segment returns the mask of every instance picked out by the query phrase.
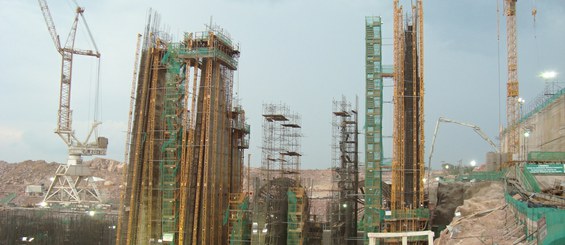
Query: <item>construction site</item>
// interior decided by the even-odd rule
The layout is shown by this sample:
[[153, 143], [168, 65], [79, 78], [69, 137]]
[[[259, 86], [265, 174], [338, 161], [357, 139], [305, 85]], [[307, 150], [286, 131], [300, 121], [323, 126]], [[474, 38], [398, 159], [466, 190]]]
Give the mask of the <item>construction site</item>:
[[[355, 57], [364, 73], [339, 83], [340, 88], [334, 90], [331, 85], [287, 84], [268, 84], [278, 76], [310, 77], [294, 66], [284, 62], [286, 46], [308, 45], [309, 38], [298, 42], [277, 40], [277, 45], [268, 48], [241, 43], [211, 17], [208, 23], [195, 30], [176, 29], [169, 12], [143, 9], [143, 22], [135, 23], [139, 33], [131, 37], [129, 51], [119, 55], [132, 57], [127, 66], [129, 81], [111, 80], [125, 85], [130, 91], [116, 95], [100, 90], [101, 71], [115, 68], [101, 65], [104, 49], [97, 46], [95, 39], [112, 39], [112, 35], [100, 35], [86, 23], [96, 26], [102, 20], [83, 14], [98, 3], [70, 2], [71, 26], [65, 40], [58, 33], [60, 17], [52, 13], [48, 0], [38, 0], [33, 13], [46, 23], [48, 33], [35, 41], [47, 42], [50, 37], [60, 58], [49, 61], [48, 69], [56, 71], [59, 81], [48, 81], [58, 94], [44, 98], [58, 103], [50, 118], [56, 122], [54, 139], [63, 140], [65, 162], [32, 161], [10, 162], [0, 160], [0, 244], [59, 244], [274, 245], [493, 244], [556, 245], [565, 243], [565, 86], [557, 80], [558, 72], [548, 70], [540, 75], [546, 83], [541, 91], [526, 91], [528, 104], [523, 98], [519, 76], [519, 15], [532, 15], [535, 27], [538, 10], [534, 4], [530, 13], [519, 12], [518, 0], [499, 0], [496, 4], [498, 55], [498, 77], [484, 77], [499, 85], [498, 110], [498, 120], [488, 117], [490, 127], [456, 119], [460, 114], [444, 114], [449, 102], [434, 107], [426, 100], [434, 88], [427, 62], [443, 53], [428, 52], [428, 33], [424, 29], [437, 24], [428, 21], [428, 0], [405, 1], [393, 0], [370, 12], [386, 16], [371, 15], [355, 20], [356, 26], [345, 27], [362, 30], [347, 47], [363, 43]], [[119, 107], [128, 108], [117, 127], [125, 137], [101, 136], [102, 111], [111, 111]], [[245, 87], [247, 74], [258, 72], [244, 57], [258, 48], [263, 63], [277, 68], [259, 76], [262, 82]], [[465, 153], [440, 145], [441, 137], [462, 141], [485, 161], [464, 163]], [[312, 63], [339, 58], [326, 51], [327, 57], [292, 57], [292, 61], [315, 73], [321, 71]], [[476, 133], [470, 137], [441, 133], [440, 126], [445, 124]], [[100, 107], [98, 97], [127, 97], [126, 103]], [[336, 69], [327, 68], [320, 73], [351, 73], [352, 68]], [[92, 72], [90, 85], [77, 82], [86, 71]], [[361, 93], [345, 95], [341, 87], [358, 87]], [[74, 91], [88, 86], [93, 95], [85, 96]], [[457, 110], [473, 115], [475, 103]], [[331, 93], [333, 100], [318, 99], [315, 93]], [[80, 120], [74, 110], [94, 114]], [[90, 68], [80, 68], [83, 59], [93, 60]], [[268, 6], [274, 9], [289, 3], [282, 1]], [[325, 129], [323, 138], [312, 132], [319, 128]], [[87, 97], [88, 105], [70, 99], [72, 94], [78, 101]], [[474, 140], [489, 150], [476, 150]], [[2, 133], [0, 123], [0, 137], [8, 138], [15, 134]], [[269, 44], [270, 36], [265, 34], [260, 41]], [[436, 119], [428, 115], [429, 111], [443, 115]], [[458, 161], [443, 161], [456, 153]], [[203, 22], [193, 16], [182, 21]], [[243, 30], [234, 35], [246, 40]], [[290, 91], [288, 97], [272, 96]], [[324, 159], [319, 159], [319, 149], [323, 149]], [[551, 51], [562, 54], [564, 49]]]

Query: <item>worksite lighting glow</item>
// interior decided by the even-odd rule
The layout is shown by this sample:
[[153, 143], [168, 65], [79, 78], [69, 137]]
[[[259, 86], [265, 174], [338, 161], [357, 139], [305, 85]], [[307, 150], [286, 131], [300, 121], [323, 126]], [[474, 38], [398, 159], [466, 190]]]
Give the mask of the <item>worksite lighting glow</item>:
[[524, 99], [520, 97], [519, 99], [518, 97], [518, 101], [520, 104], [524, 104], [525, 102], [525, 100]]
[[541, 73], [540, 76], [541, 77], [544, 79], [552, 79], [556, 77], [557, 76], [557, 72], [553, 71], [545, 71]]

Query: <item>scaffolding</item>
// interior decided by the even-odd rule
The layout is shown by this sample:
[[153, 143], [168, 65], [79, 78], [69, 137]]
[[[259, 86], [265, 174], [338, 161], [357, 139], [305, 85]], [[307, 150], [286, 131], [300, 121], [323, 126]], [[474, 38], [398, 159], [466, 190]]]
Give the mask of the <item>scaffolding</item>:
[[160, 150], [163, 159], [160, 162], [160, 180], [159, 185], [162, 191], [161, 206], [161, 223], [163, 240], [170, 240], [174, 237], [178, 221], [175, 212], [178, 208], [178, 204], [175, 200], [175, 193], [178, 188], [176, 184], [178, 180], [177, 174], [180, 162], [182, 141], [181, 137], [182, 121], [182, 110], [183, 106], [182, 102], [185, 90], [183, 87], [186, 83], [186, 78], [184, 73], [186, 66], [180, 63], [177, 56], [179, 51], [174, 48], [168, 48], [161, 63], [166, 64], [167, 72], [165, 75], [165, 90], [164, 107], [162, 117], [165, 131], [163, 136], [164, 140]]
[[[296, 220], [298, 216], [296, 212], [300, 212], [301, 220], [307, 220], [308, 214], [308, 209], [294, 209], [293, 214], [289, 214], [289, 188], [300, 188], [300, 161], [301, 157], [300, 144], [302, 135], [301, 130], [300, 115], [291, 112], [285, 104], [263, 104], [263, 141], [262, 148], [261, 185], [254, 201], [255, 206], [253, 220], [255, 229], [252, 238], [252, 244], [267, 244], [271, 245], [288, 244], [288, 238], [301, 245], [304, 240], [303, 234], [305, 230], [302, 224], [289, 221], [288, 219]], [[305, 199], [307, 194], [300, 194]]]
[[382, 203], [382, 177], [381, 166], [383, 159], [382, 130], [383, 83], [382, 70], [382, 47], [381, 18], [377, 16], [366, 17], [365, 23], [366, 33], [366, 80], [365, 139], [365, 184], [364, 222], [363, 224], [365, 232], [364, 239], [366, 244], [368, 244], [367, 233], [380, 232], [382, 219], [381, 209]]
[[250, 214], [249, 205], [249, 196], [245, 193], [230, 193], [229, 208], [229, 212], [227, 213], [229, 220], [225, 221], [228, 225], [228, 229], [230, 233], [228, 243], [230, 245], [239, 245], [250, 244], [251, 240], [250, 233], [251, 235], [251, 226], [249, 214]]
[[333, 188], [330, 220], [331, 228], [332, 244], [356, 244], [357, 236], [358, 185], [359, 181], [358, 146], [358, 127], [357, 104], [353, 110], [351, 105], [344, 96], [341, 101], [333, 100], [332, 145], [332, 168], [333, 172], [332, 176]]
[[227, 34], [217, 26], [208, 26], [206, 32], [186, 33], [180, 42], [175, 42], [165, 33], [159, 30], [159, 16], [150, 14], [145, 34], [135, 97], [135, 104], [126, 188], [124, 192], [117, 237], [118, 244], [147, 244], [151, 243], [174, 244], [222, 244], [230, 239], [226, 218], [230, 208], [230, 194], [241, 194], [242, 184], [243, 150], [248, 148], [250, 126], [245, 123], [245, 112], [241, 107], [233, 104], [233, 73], [236, 68], [239, 55], [238, 47], [232, 43]]
[[300, 115], [291, 113], [288, 107], [282, 104], [263, 104], [263, 135], [262, 158], [262, 173], [266, 181], [276, 178], [288, 177], [299, 182], [300, 156], [301, 158], [300, 147], [300, 140], [302, 136], [301, 132], [300, 119]]
[[288, 218], [287, 222], [288, 224], [287, 241], [286, 245], [301, 245], [305, 244], [305, 239], [304, 234], [308, 211], [308, 200], [305, 191], [303, 187], [290, 187], [287, 193], [288, 199], [288, 213], [287, 211]]

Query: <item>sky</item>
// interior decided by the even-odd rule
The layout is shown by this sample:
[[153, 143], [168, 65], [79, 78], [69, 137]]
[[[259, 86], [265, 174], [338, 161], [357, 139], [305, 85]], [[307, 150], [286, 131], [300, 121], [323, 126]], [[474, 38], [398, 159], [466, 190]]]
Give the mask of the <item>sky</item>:
[[[364, 16], [378, 15], [383, 17], [383, 64], [392, 64], [392, 1], [333, 0], [267, 0], [155, 1], [110, 0], [90, 1], [78, 0], [102, 56], [100, 70], [100, 135], [110, 138], [107, 158], [123, 161], [137, 33], [143, 33], [148, 9], [152, 8], [161, 15], [162, 28], [178, 38], [185, 32], [203, 31], [210, 20], [225, 29], [240, 46], [241, 55], [234, 90], [245, 110], [252, 132], [249, 152], [252, 166], [260, 166], [261, 150], [261, 109], [263, 103], [285, 103], [295, 112], [302, 115], [303, 132], [302, 149], [302, 169], [322, 169], [331, 167], [331, 140], [332, 100], [345, 96], [352, 101], [359, 95], [360, 112], [364, 112]], [[487, 0], [432, 1], [424, 1], [425, 92], [425, 118], [426, 162], [428, 158], [436, 120], [441, 116], [477, 125], [498, 144], [499, 124], [505, 125], [506, 63], [505, 19], [502, 13], [502, 1]], [[0, 160], [15, 162], [27, 160], [66, 161], [66, 146], [54, 132], [58, 105], [61, 58], [53, 45], [37, 1], [0, 0], [0, 86]], [[528, 102], [543, 90], [544, 82], [538, 75], [545, 70], [555, 70], [562, 82], [565, 74], [565, 31], [565, 1], [529, 0], [518, 2], [517, 23], [520, 94]], [[465, 164], [473, 160], [482, 163], [491, 147], [470, 129], [444, 123], [438, 133], [432, 164], [436, 168], [442, 161], [453, 163], [460, 160]], [[84, 139], [93, 114], [97, 63], [94, 59], [76, 58], [74, 63], [72, 92], [73, 126], [79, 138]], [[74, 17], [74, 6], [70, 0], [48, 2], [59, 35], [65, 40]], [[384, 136], [392, 136], [392, 104], [384, 104]], [[76, 48], [92, 49], [83, 25], [78, 28]], [[384, 101], [392, 101], [392, 87], [385, 87]], [[385, 157], [391, 156], [391, 139], [385, 139]], [[538, 10], [535, 22], [531, 12], [534, 7]], [[406, 7], [410, 1], [401, 1]], [[365, 154], [361, 143], [360, 152]]]

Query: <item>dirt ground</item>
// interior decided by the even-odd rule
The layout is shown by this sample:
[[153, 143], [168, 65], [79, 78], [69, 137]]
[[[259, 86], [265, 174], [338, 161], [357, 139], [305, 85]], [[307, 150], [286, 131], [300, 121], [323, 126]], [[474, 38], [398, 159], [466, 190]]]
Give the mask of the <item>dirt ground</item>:
[[[450, 194], [458, 194], [463, 196], [463, 203], [455, 208], [454, 212], [455, 216], [444, 231], [442, 231], [440, 237], [435, 240], [434, 244], [444, 245], [445, 244], [470, 245], [479, 244], [513, 244], [519, 237], [521, 228], [515, 221], [513, 212], [505, 203], [504, 196], [503, 183], [499, 182], [479, 182], [477, 183], [451, 183], [452, 187], [442, 187]], [[441, 208], [438, 204], [438, 208], [451, 210], [453, 205], [446, 205]], [[457, 202], [461, 198], [455, 198]]]

